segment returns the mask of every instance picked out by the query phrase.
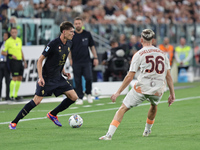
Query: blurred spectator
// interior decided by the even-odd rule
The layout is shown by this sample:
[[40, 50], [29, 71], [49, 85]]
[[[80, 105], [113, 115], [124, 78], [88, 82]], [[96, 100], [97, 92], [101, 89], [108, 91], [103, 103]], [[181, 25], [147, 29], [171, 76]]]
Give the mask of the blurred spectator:
[[117, 41], [118, 40], [112, 39], [110, 42], [110, 45], [111, 47], [112, 48], [106, 51], [105, 52], [102, 57], [102, 65], [106, 66], [105, 67], [105, 70], [103, 76], [103, 80], [106, 81], [110, 81], [112, 80], [108, 78], [112, 77], [111, 72], [111, 70], [109, 66], [109, 62], [111, 58], [111, 50], [112, 49], [115, 48], [119, 47], [119, 45]]
[[71, 2], [72, 10], [79, 13], [79, 14], [83, 13], [83, 7], [80, 0], [71, 0]]
[[194, 52], [195, 60], [196, 65], [200, 65], [200, 49], [199, 45], [195, 44], [194, 48]]
[[194, 46], [194, 51], [195, 63], [194, 76], [199, 78], [200, 76], [200, 48], [198, 44], [197, 45], [195, 41]]
[[187, 71], [189, 67], [190, 62], [192, 58], [192, 50], [190, 46], [186, 45], [186, 41], [185, 38], [181, 38], [180, 41], [180, 45], [175, 48], [175, 57], [177, 62], [178, 70], [178, 74], [181, 68], [182, 70], [182, 68], [186, 70]]
[[119, 38], [119, 45], [125, 52], [129, 50], [127, 39], [126, 35], [125, 34], [121, 34]]
[[113, 2], [111, 1], [106, 1], [104, 8], [105, 12], [105, 15], [109, 15], [109, 16], [113, 15], [116, 9], [113, 5]]
[[9, 5], [9, 0], [3, 0], [3, 4], [1, 4], [0, 8], [0, 12], [2, 12], [2, 10], [6, 9], [7, 10], [9, 8], [8, 3]]
[[2, 28], [6, 30], [8, 29], [8, 24], [9, 22], [7, 14], [7, 9], [2, 9], [0, 12], [1, 12], [0, 15], [0, 21], [2, 24]]
[[15, 16], [11, 16], [9, 22], [9, 26], [8, 31], [10, 31], [12, 27], [16, 27], [17, 29], [17, 35], [23, 42], [23, 30], [21, 26], [17, 24], [17, 18]]
[[139, 50], [142, 48], [142, 45], [139, 40], [140, 40], [140, 36], [138, 37], [134, 35], [131, 35], [128, 46], [129, 47], [129, 51], [128, 55], [131, 61], [132, 56]]
[[170, 62], [170, 66], [172, 66], [174, 52], [174, 48], [172, 44], [171, 46], [169, 43], [169, 38], [167, 37], [165, 37], [163, 42], [164, 43], [159, 45], [159, 49], [165, 52], [166, 52], [166, 53], [168, 57]]
[[50, 18], [51, 14], [50, 9], [50, 4], [49, 6], [50, 0], [45, 0], [44, 5], [44, 11], [43, 9], [44, 14], [44, 18]]
[[[6, 94], [5, 100], [10, 100], [9, 93], [10, 77], [10, 72], [8, 66], [8, 62], [6, 56], [5, 56], [0, 53], [0, 100], [2, 100], [2, 81], [5, 76]], [[9, 32], [5, 32], [3, 35], [3, 40], [4, 41], [0, 42], [0, 51], [1, 53], [3, 49], [4, 51], [5, 46], [5, 44], [4, 46], [6, 40], [8, 39], [10, 35]]]
[[10, 1], [8, 5], [11, 9], [17, 10], [20, 3], [19, 4], [20, 0], [10, 0]]

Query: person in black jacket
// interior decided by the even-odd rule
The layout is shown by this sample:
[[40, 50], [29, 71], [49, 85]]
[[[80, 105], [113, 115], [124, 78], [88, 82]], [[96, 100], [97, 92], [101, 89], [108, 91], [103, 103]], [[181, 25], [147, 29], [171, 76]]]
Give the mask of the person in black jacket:
[[[2, 100], [2, 81], [5, 76], [6, 90], [6, 96], [5, 100], [10, 100], [9, 93], [10, 77], [10, 72], [8, 66], [7, 59], [8, 58], [0, 53], [0, 100]], [[1, 51], [5, 48], [4, 46], [5, 42], [10, 36], [9, 32], [5, 32], [3, 36], [3, 40], [4, 41], [0, 42], [0, 51]]]
[[81, 105], [83, 104], [83, 100], [82, 100], [84, 95], [82, 85], [82, 77], [83, 75], [86, 81], [86, 89], [85, 93], [87, 94], [88, 101], [89, 103], [93, 103], [93, 101], [91, 97], [92, 83], [92, 66], [89, 49], [89, 47], [94, 57], [93, 60], [93, 65], [96, 66], [99, 64], [93, 38], [92, 37], [90, 32], [85, 30], [83, 30], [83, 22], [82, 18], [78, 17], [74, 19], [75, 33], [75, 34], [72, 40], [71, 55], [69, 55], [70, 62], [73, 68], [74, 77], [75, 81], [75, 90], [78, 95], [79, 98], [76, 102], [76, 104]]

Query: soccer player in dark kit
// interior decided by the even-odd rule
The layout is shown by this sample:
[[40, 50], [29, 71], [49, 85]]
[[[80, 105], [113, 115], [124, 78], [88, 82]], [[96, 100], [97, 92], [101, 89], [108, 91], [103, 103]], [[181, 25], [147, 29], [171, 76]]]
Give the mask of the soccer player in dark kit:
[[[19, 120], [23, 118], [36, 106], [42, 101], [43, 97], [52, 95], [53, 93], [56, 97], [64, 93], [67, 97], [53, 110], [48, 113], [47, 112], [47, 117], [55, 123], [55, 125], [60, 126], [61, 128], [62, 124], [59, 121], [57, 115], [60, 112], [66, 109], [78, 99], [78, 97], [76, 93], [73, 89], [70, 83], [63, 78], [62, 74], [70, 78], [70, 74], [65, 72], [63, 67], [66, 61], [66, 59], [70, 51], [71, 43], [74, 33], [74, 27], [72, 23], [65, 21], [60, 24], [60, 28], [61, 36], [53, 40], [47, 45], [42, 54], [39, 58], [37, 64], [38, 75], [39, 79], [38, 78], [37, 86], [34, 98], [28, 103], [24, 106], [13, 121], [9, 124], [9, 128], [12, 129], [16, 129], [16, 126]], [[45, 58], [47, 59], [42, 67], [42, 63]]]

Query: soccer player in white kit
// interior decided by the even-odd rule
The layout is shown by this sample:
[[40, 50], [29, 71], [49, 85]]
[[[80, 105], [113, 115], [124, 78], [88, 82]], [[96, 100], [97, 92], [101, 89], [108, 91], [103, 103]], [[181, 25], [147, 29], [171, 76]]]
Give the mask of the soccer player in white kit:
[[122, 84], [116, 93], [111, 96], [111, 100], [115, 103], [116, 99], [125, 88], [129, 85], [133, 78], [135, 74], [139, 69], [140, 73], [134, 86], [128, 93], [124, 99], [122, 104], [116, 113], [109, 127], [107, 134], [99, 138], [101, 140], [111, 140], [112, 137], [122, 120], [124, 115], [130, 108], [135, 107], [143, 102], [143, 101], [148, 100], [151, 105], [148, 114], [144, 131], [142, 136], [149, 136], [152, 127], [154, 122], [157, 110], [157, 106], [163, 95], [166, 84], [166, 80], [169, 87], [170, 95], [168, 99], [169, 106], [174, 102], [175, 98], [174, 88], [173, 83], [170, 72], [170, 64], [168, 59], [165, 53], [152, 45], [153, 40], [155, 33], [150, 29], [144, 29], [141, 34], [141, 42], [144, 47], [134, 55], [132, 59], [130, 68], [128, 73], [124, 79]]

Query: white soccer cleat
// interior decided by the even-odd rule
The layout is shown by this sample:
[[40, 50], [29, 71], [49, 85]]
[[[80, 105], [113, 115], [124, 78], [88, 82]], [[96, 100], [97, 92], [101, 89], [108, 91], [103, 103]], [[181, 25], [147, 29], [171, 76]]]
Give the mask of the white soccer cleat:
[[91, 94], [88, 94], [87, 97], [88, 103], [93, 103], [93, 100]]
[[81, 99], [77, 99], [75, 103], [77, 105], [83, 105], [83, 100]]
[[111, 135], [107, 136], [105, 135], [101, 137], [100, 136], [99, 140], [112, 140]]
[[151, 130], [144, 130], [143, 134], [143, 138], [144, 137], [150, 136], [148, 135], [151, 134]]

